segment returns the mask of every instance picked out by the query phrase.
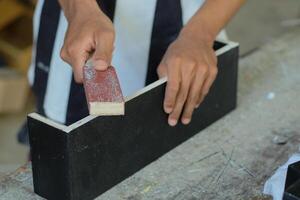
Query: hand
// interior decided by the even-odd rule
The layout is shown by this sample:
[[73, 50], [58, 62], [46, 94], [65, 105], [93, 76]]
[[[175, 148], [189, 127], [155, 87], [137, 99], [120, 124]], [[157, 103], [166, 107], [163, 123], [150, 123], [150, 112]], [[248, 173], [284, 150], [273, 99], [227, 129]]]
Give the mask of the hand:
[[217, 59], [214, 51], [212, 47], [212, 42], [207, 42], [206, 40], [188, 33], [181, 32], [178, 38], [170, 45], [159, 66], [157, 71], [160, 78], [165, 76], [169, 77], [168, 78], [165, 94], [164, 107], [165, 112], [169, 114], [168, 122], [171, 127], [176, 125], [181, 114], [182, 114], [181, 121], [184, 124], [189, 124], [191, 120], [194, 109], [198, 107], [208, 93], [210, 88], [216, 77], [218, 71], [217, 66]]
[[87, 8], [82, 9], [78, 8], [75, 13], [81, 13], [79, 14], [71, 15], [69, 14], [67, 18], [69, 23], [64, 42], [64, 44], [61, 50], [61, 55], [62, 59], [71, 65], [73, 69], [74, 73], [74, 77], [76, 82], [81, 83], [83, 79], [82, 69], [89, 57], [93, 54], [92, 59], [93, 64], [96, 69], [101, 70], [105, 70], [110, 65], [114, 48], [115, 31], [112, 23], [108, 17], [104, 15], [96, 4], [96, 8], [94, 7], [87, 10]]

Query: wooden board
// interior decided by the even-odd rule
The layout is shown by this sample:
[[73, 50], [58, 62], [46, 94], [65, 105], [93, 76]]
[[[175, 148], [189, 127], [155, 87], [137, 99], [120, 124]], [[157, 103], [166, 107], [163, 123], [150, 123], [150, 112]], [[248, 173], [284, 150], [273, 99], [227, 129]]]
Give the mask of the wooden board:
[[0, 30], [1, 30], [10, 23], [14, 20], [22, 15], [25, 11], [26, 10], [24, 6], [20, 3], [15, 0], [1, 0], [0, 3], [0, 11], [1, 15], [0, 20]]
[[126, 111], [126, 116], [102, 117], [95, 117], [89, 116], [67, 127], [56, 123], [36, 114], [30, 114], [28, 118], [28, 124], [32, 156], [32, 163], [34, 187], [36, 193], [48, 199], [92, 199], [101, 194], [157, 159], [163, 155], [234, 109], [236, 105], [237, 83], [238, 45], [232, 42], [226, 42], [217, 44], [219, 74], [208, 96], [199, 108], [194, 112], [192, 124], [185, 126], [180, 124], [175, 127], [170, 127], [167, 122], [167, 116], [162, 109], [166, 79], [159, 80], [140, 91], [132, 97], [127, 98], [125, 105]]
[[5, 30], [0, 31], [0, 51], [1, 57], [3, 57], [8, 65], [15, 68], [22, 73], [26, 74], [31, 60], [32, 46], [32, 18], [28, 16], [20, 17], [11, 24], [6, 27]]
[[0, 68], [0, 112], [1, 114], [6, 113], [13, 113], [20, 112], [24, 107], [27, 100], [27, 96], [29, 91], [29, 86], [27, 82], [27, 78], [19, 73], [7, 67], [4, 67]]

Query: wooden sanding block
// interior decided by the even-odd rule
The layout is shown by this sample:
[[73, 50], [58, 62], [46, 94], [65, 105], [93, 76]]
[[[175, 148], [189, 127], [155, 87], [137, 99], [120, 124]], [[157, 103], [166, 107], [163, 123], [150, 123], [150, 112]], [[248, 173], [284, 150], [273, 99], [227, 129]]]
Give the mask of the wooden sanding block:
[[106, 116], [117, 115], [124, 115], [125, 111], [124, 99], [119, 82], [115, 69], [111, 66], [106, 69], [108, 70], [102, 71], [97, 70], [88, 62], [83, 68], [83, 82], [86, 96], [90, 115]]

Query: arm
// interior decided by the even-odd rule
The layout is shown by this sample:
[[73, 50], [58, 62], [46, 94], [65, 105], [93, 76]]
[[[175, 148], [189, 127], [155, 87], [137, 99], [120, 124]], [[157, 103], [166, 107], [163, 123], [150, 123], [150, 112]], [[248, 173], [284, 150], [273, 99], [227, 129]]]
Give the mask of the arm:
[[74, 73], [74, 77], [77, 82], [82, 82], [82, 68], [91, 55], [93, 54], [92, 60], [96, 69], [105, 70], [110, 64], [112, 58], [113, 46], [115, 35], [113, 25], [109, 18], [102, 12], [97, 3], [96, 0], [58, 0], [61, 6], [68, 22], [68, 27], [63, 46], [61, 50], [61, 56], [63, 60], [67, 62], [72, 66]]
[[177, 39], [170, 45], [157, 70], [159, 77], [168, 76], [168, 80], [165, 94], [164, 107], [165, 112], [169, 114], [168, 122], [172, 126], [176, 125], [181, 114], [182, 114], [181, 120], [183, 124], [187, 124], [191, 121], [193, 110], [199, 106], [208, 92], [217, 75], [217, 59], [212, 47], [213, 47], [213, 43], [217, 35], [242, 5], [246, 0], [207, 0], [204, 4], [196, 13], [182, 30]]
[[232, 0], [228, 1], [224, 0], [207, 0], [201, 8], [200, 8], [183, 29], [182, 32], [188, 32], [194, 34], [198, 34], [206, 40], [212, 44], [218, 34], [225, 26], [234, 15], [245, 2], [247, 0]]

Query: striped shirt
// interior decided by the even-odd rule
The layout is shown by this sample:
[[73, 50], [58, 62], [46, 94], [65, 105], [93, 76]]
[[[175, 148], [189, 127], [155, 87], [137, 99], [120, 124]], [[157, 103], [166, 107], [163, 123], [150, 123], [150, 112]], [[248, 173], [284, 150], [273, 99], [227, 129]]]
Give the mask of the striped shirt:
[[[99, 5], [104, 12], [110, 17], [114, 24], [116, 33], [115, 49], [112, 64], [116, 68], [124, 95], [127, 96], [132, 94], [143, 87], [147, 84], [157, 80], [156, 68], [170, 43], [175, 40], [178, 35], [181, 28], [201, 6], [204, 0], [100, 0]], [[57, 0], [39, 0], [36, 9], [34, 19], [34, 46], [32, 63], [28, 74], [29, 80], [37, 99], [37, 112], [47, 117], [60, 123], [68, 125], [88, 115], [88, 110], [83, 87], [81, 84], [75, 83], [71, 67], [60, 58], [60, 51], [63, 44], [65, 34], [67, 27], [67, 22]]]

